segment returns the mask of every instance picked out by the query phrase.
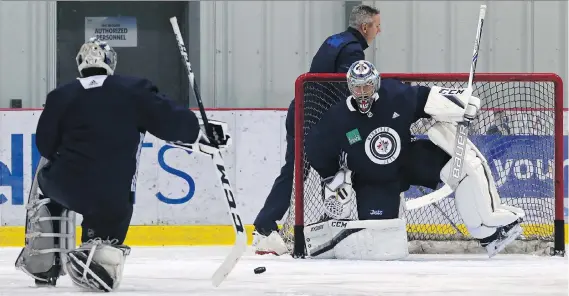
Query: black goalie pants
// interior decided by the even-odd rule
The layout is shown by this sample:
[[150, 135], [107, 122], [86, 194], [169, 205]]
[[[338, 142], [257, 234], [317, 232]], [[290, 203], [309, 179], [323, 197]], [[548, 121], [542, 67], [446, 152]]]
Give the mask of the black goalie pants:
[[41, 198], [50, 198], [53, 204], [49, 205], [50, 211], [58, 211], [57, 206], [68, 209], [82, 215], [83, 220], [81, 224], [82, 228], [81, 241], [86, 242], [91, 239], [99, 238], [103, 240], [111, 240], [113, 244], [123, 244], [127, 234], [133, 211], [133, 207], [134, 197], [133, 193], [120, 199], [114, 199], [103, 197], [90, 195], [87, 184], [83, 193], [71, 194], [66, 190], [62, 190], [61, 184], [65, 184], [65, 177], [49, 172], [50, 166], [49, 164], [38, 172], [38, 183], [43, 195]]
[[398, 183], [378, 184], [357, 184], [356, 179], [354, 182], [354, 188], [357, 197], [358, 217], [361, 220], [393, 219], [398, 217], [400, 205], [400, 193], [408, 190], [413, 185], [434, 189], [441, 183], [440, 176], [440, 172], [445, 165], [450, 160], [450, 156], [443, 150], [427, 139], [422, 139], [411, 142], [407, 152], [404, 156], [403, 166]]

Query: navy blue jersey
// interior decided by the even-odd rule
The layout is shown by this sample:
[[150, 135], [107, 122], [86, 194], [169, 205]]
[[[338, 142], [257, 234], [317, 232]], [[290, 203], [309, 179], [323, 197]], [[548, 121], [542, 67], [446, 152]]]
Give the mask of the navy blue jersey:
[[354, 172], [353, 178], [354, 188], [359, 196], [358, 188], [370, 187], [376, 194], [379, 186], [383, 190], [391, 190], [393, 194], [399, 194], [404, 185], [399, 182], [399, 176], [404, 157], [412, 138], [410, 130], [411, 125], [419, 119], [429, 117], [423, 110], [426, 103], [430, 88], [421, 86], [411, 86], [392, 79], [382, 79], [381, 84], [377, 97], [368, 115], [362, 114], [356, 109], [355, 104], [351, 98], [346, 99], [345, 103], [339, 103], [330, 108], [316, 125], [312, 127], [307, 136], [305, 142], [306, 155], [311, 166], [324, 178], [332, 176], [340, 169], [340, 155], [345, 154], [348, 168]]
[[351, 65], [356, 61], [365, 59], [364, 51], [368, 46], [367, 42], [361, 33], [355, 29], [349, 27], [346, 31], [330, 36], [322, 44], [312, 60], [309, 72], [312, 73], [346, 73]]
[[55, 182], [66, 195], [93, 196], [105, 196], [109, 198], [128, 198], [130, 192], [134, 191], [135, 175], [144, 135], [148, 132], [161, 139], [169, 141], [195, 142], [200, 128], [196, 115], [190, 110], [182, 107], [158, 92], [157, 88], [149, 80], [115, 75], [116, 76], [93, 76], [79, 79], [63, 85], [50, 92], [47, 96], [45, 107], [38, 122], [36, 134], [36, 145], [41, 155], [50, 160], [49, 166], [44, 172], [49, 182]]

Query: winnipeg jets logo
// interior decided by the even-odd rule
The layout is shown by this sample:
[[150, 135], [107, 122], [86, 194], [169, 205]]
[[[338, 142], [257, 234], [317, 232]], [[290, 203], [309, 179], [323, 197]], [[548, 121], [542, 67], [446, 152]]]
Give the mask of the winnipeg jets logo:
[[387, 127], [379, 127], [374, 130], [367, 136], [365, 144], [365, 150], [366, 154], [372, 162], [383, 165], [390, 164], [398, 158], [401, 150], [401, 141], [397, 132], [391, 128]]
[[352, 71], [355, 74], [358, 76], [363, 76], [369, 74], [371, 69], [368, 65], [368, 64], [364, 62], [361, 62], [356, 65], [355, 66]]
[[380, 136], [376, 143], [376, 149], [379, 153], [386, 154], [392, 149], [392, 145], [390, 141], [386, 138], [382, 138]]

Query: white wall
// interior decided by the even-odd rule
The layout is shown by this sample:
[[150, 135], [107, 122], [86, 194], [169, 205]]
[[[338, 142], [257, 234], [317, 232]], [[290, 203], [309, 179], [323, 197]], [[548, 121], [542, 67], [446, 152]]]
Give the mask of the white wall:
[[[566, 1], [363, 1], [379, 8], [381, 12], [383, 31], [366, 53], [366, 57], [376, 63], [382, 72], [468, 72], [470, 63], [480, 4], [484, 3], [488, 6], [477, 71], [482, 72], [553, 72], [559, 74], [565, 81], [569, 78], [567, 74], [568, 7]], [[308, 71], [312, 56], [327, 36], [342, 31], [345, 27], [345, 13], [344, 2], [338, 1], [235, 2], [231, 1], [201, 1], [202, 24], [201, 51], [201, 85], [208, 105], [222, 107], [287, 107], [293, 96], [294, 80], [299, 74]]]
[[[378, 64], [382, 72], [468, 72], [479, 6], [483, 2], [489, 6], [482, 40], [478, 72], [556, 72], [564, 79], [566, 94], [569, 89], [567, 71], [568, 1], [399, 1], [364, 1], [381, 9], [383, 32], [367, 52], [367, 57]], [[224, 107], [287, 107], [293, 96], [295, 77], [308, 70], [311, 58], [325, 38], [346, 28], [344, 1], [203, 1], [199, 3], [201, 36], [200, 41], [201, 56], [199, 67], [203, 98], [207, 106]], [[9, 99], [22, 99], [25, 107], [40, 107], [47, 91], [55, 85], [56, 2], [16, 1], [0, 1], [0, 108], [9, 106]]]
[[21, 99], [24, 107], [40, 107], [48, 91], [54, 87], [56, 74], [55, 59], [56, 25], [55, 21], [56, 13], [56, 6], [54, 1], [0, 1], [0, 108], [7, 108], [11, 99]]
[[320, 1], [316, 2], [292, 1], [206, 1], [200, 2], [201, 10], [201, 68], [200, 79], [204, 98], [209, 106], [228, 107], [287, 107], [293, 97], [294, 89], [294, 81], [298, 75], [308, 70], [312, 57], [326, 36], [342, 31], [344, 27], [344, 10], [342, 1]]

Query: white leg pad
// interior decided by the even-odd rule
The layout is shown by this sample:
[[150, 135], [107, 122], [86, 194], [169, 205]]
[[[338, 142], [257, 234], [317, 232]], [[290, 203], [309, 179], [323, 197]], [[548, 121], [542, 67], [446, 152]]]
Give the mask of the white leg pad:
[[396, 260], [406, 258], [409, 254], [405, 220], [401, 219], [383, 220], [345, 221], [332, 220], [315, 224], [308, 226], [304, 229], [308, 254], [311, 258], [324, 259], [372, 260]]
[[[510, 206], [502, 205], [491, 174], [485, 163], [486, 161], [476, 148], [473, 143], [469, 140], [467, 144], [467, 149], [464, 159], [464, 166], [460, 183], [455, 192], [455, 205], [470, 234], [475, 238], [484, 238], [491, 235], [495, 232], [497, 227], [503, 226], [511, 223], [524, 216], [524, 210]], [[442, 123], [438, 122], [428, 132], [429, 139], [444, 150], [451, 155], [454, 149], [455, 127], [447, 123]], [[441, 171], [441, 180], [445, 183], [448, 179], [452, 164], [452, 158]]]
[[67, 258], [66, 268], [74, 284], [80, 287], [88, 290], [109, 292], [118, 288], [122, 279], [123, 270], [126, 257], [130, 252], [130, 247], [123, 245], [111, 245], [109, 241], [103, 241], [99, 239], [94, 239], [82, 244], [78, 249], [68, 253]]

